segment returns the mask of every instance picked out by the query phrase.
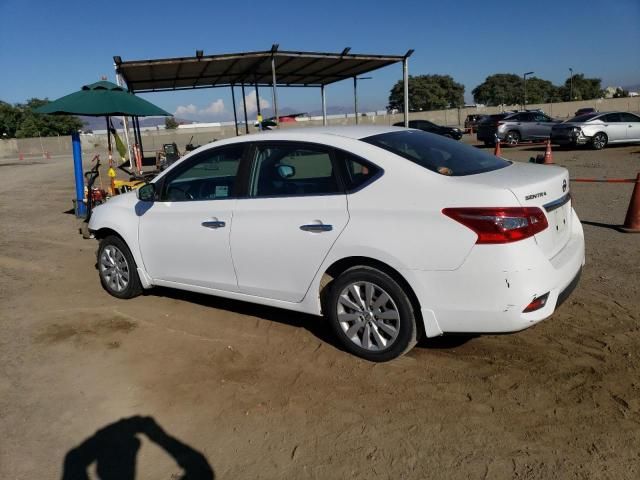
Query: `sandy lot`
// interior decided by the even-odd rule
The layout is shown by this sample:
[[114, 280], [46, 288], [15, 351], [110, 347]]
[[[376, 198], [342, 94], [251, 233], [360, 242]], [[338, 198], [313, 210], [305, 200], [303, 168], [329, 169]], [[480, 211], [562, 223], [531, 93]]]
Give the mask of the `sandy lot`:
[[[572, 184], [577, 210], [585, 224], [588, 261], [579, 288], [551, 319], [515, 336], [447, 337], [423, 342], [407, 356], [387, 364], [371, 364], [341, 352], [320, 319], [280, 310], [161, 289], [127, 302], [114, 299], [101, 289], [94, 266], [96, 242], [82, 239], [69, 209], [73, 192], [71, 159], [1, 160], [0, 164], [0, 479], [63, 478], [82, 478], [79, 472], [99, 473], [104, 478], [177, 479], [186, 471], [189, 478], [314, 479], [328, 478], [385, 479], [462, 478], [575, 479], [634, 479], [640, 477], [640, 235], [621, 234], [611, 226], [622, 224], [632, 185]], [[634, 177], [640, 169], [640, 145], [593, 151], [556, 151], [553, 156], [575, 176]], [[509, 158], [522, 161], [543, 151], [541, 147], [517, 147], [503, 152]]]

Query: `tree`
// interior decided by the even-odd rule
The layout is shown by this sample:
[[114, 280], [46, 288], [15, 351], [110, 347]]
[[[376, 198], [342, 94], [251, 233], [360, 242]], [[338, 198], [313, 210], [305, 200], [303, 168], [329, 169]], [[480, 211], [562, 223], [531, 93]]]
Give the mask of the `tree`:
[[11, 105], [5, 102], [0, 101], [0, 136], [11, 138], [21, 138], [43, 136], [68, 135], [80, 129], [84, 124], [77, 118], [70, 115], [47, 115], [36, 113], [32, 110], [47, 103], [47, 100], [32, 98], [24, 104], [19, 104]]
[[[560, 96], [559, 88], [553, 85], [552, 82], [535, 77], [531, 77], [526, 79], [527, 104], [554, 102], [560, 101], [561, 97]], [[522, 95], [524, 92], [524, 85], [521, 79], [522, 88]]]
[[166, 117], [165, 120], [165, 128], [168, 129], [177, 129], [179, 125], [179, 124], [175, 119], [174, 117]]
[[500, 73], [488, 76], [483, 83], [474, 88], [472, 92], [475, 102], [491, 106], [502, 105], [514, 105], [522, 103], [523, 95], [523, 79], [519, 75], [513, 74]]
[[[585, 78], [583, 74], [573, 75], [573, 87], [571, 87], [571, 77], [567, 78], [563, 86], [560, 87], [560, 94], [563, 101], [582, 100], [589, 100], [603, 97], [603, 90], [601, 86], [601, 79], [595, 78]], [[570, 98], [572, 90], [573, 98]]]
[[[454, 81], [452, 77], [448, 75], [421, 75], [417, 76], [409, 76], [409, 111], [430, 110], [461, 107], [464, 103], [464, 86]], [[404, 83], [401, 79], [392, 87], [389, 97], [389, 108], [404, 111]]]
[[21, 116], [21, 113], [15, 107], [8, 103], [0, 101], [0, 138], [14, 138], [18, 127]]

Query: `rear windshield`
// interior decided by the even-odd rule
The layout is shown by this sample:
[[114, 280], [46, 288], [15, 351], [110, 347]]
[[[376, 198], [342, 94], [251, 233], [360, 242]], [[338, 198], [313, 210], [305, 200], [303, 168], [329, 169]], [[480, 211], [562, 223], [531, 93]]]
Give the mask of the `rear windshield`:
[[431, 171], [450, 176], [463, 176], [493, 171], [507, 166], [511, 163], [471, 146], [436, 135], [416, 130], [405, 130], [394, 132], [389, 132], [364, 138], [361, 140], [405, 158]]
[[586, 122], [591, 120], [600, 115], [600, 113], [587, 113], [589, 114], [584, 114], [576, 116], [566, 121], [569, 122]]

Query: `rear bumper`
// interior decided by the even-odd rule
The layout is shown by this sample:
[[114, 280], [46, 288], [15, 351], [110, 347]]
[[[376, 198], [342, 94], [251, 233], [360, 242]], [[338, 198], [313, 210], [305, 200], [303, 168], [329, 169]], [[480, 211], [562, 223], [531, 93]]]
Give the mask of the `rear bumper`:
[[489, 142], [495, 142], [496, 134], [498, 133], [497, 130], [493, 129], [488, 129], [484, 128], [482, 129], [478, 129], [476, 133], [478, 141]]
[[[572, 235], [563, 249], [551, 259], [546, 258], [533, 238], [507, 245], [476, 245], [461, 267], [454, 271], [431, 272], [410, 270], [402, 272], [412, 285], [423, 309], [423, 315], [426, 325], [427, 319], [437, 326], [426, 328], [428, 337], [440, 333], [505, 333], [523, 330], [551, 316], [555, 310], [570, 294], [578, 283], [585, 256], [584, 237], [581, 224], [573, 211], [572, 216]], [[541, 309], [527, 313], [522, 312], [531, 301], [549, 292], [547, 304]]]

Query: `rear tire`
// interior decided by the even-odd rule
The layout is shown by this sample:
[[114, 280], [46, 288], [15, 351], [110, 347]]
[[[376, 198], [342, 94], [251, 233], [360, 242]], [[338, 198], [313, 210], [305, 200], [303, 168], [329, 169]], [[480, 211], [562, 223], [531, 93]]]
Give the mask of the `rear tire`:
[[327, 317], [336, 335], [346, 350], [364, 359], [375, 362], [382, 362], [394, 359], [408, 352], [417, 343], [417, 332], [415, 316], [412, 303], [402, 288], [392, 277], [376, 269], [362, 266], [350, 269], [341, 274], [331, 283], [327, 301]]
[[135, 297], [141, 294], [143, 289], [137, 273], [137, 266], [129, 249], [123, 240], [115, 235], [111, 235], [101, 240], [98, 252], [98, 268], [100, 280], [103, 287], [108, 293], [115, 297], [122, 299], [127, 299]]
[[598, 132], [593, 136], [591, 144], [593, 149], [598, 150], [604, 149], [606, 146], [608, 142], [608, 138], [606, 134], [602, 132]]

